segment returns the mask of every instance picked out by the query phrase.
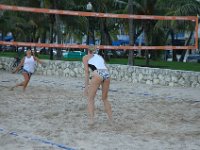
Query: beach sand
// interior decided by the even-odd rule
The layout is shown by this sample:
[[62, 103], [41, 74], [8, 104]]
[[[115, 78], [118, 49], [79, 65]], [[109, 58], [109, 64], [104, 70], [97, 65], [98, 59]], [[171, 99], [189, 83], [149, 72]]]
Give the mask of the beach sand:
[[200, 89], [180, 87], [169, 87], [157, 85], [149, 85], [130, 83], [119, 81], [115, 81], [111, 80], [111, 84], [109, 94], [109, 99], [111, 103], [113, 112], [113, 124], [109, 123], [101, 101], [101, 90], [98, 91], [96, 99], [95, 122], [94, 126], [88, 126], [87, 109], [87, 101], [83, 94], [83, 78], [73, 78], [50, 76], [33, 75], [31, 79], [26, 92], [23, 92], [21, 87], [16, 88], [14, 91], [10, 91], [9, 88], [22, 80], [22, 75], [18, 74], [13, 74], [4, 71], [0, 71], [0, 150], [68, 150], [72, 149], [83, 150], [200, 150]]

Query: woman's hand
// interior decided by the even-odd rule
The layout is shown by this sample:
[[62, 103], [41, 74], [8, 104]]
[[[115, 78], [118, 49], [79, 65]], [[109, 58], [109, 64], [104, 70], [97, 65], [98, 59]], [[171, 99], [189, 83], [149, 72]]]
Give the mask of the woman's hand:
[[18, 70], [18, 68], [17, 68], [11, 71], [13, 72], [11, 73], [15, 74]]
[[85, 86], [84, 91], [84, 96], [86, 96], [87, 98], [88, 94], [88, 86]]
[[44, 62], [41, 63], [42, 67], [46, 68], [47, 66], [48, 65]]
[[16, 70], [12, 70], [12, 73], [15, 74], [16, 72]]

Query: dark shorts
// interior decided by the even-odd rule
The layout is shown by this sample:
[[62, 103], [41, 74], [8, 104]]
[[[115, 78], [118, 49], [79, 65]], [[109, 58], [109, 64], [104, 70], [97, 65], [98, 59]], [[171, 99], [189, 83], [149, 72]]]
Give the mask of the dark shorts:
[[30, 78], [32, 74], [32, 73], [27, 71], [27, 70], [24, 69], [23, 68], [22, 73], [27, 73], [29, 77]]

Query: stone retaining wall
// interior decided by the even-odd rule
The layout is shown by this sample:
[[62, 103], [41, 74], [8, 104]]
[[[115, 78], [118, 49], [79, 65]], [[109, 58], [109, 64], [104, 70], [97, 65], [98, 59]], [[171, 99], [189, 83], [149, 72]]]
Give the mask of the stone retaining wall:
[[[200, 88], [200, 72], [184, 71], [165, 69], [142, 67], [123, 65], [111, 64], [113, 65], [108, 65], [111, 74], [112, 80], [123, 81], [135, 83], [140, 83], [152, 85], [159, 85], [172, 86], [191, 87]], [[83, 77], [84, 75], [83, 65], [82, 62], [68, 61], [58, 61], [42, 60], [46, 63], [46, 67], [42, 67], [40, 64], [36, 66], [36, 70], [35, 74], [46, 75], [50, 75], [70, 77]], [[12, 58], [0, 57], [0, 69], [3, 69], [9, 71], [11, 70], [12, 63], [14, 59]]]

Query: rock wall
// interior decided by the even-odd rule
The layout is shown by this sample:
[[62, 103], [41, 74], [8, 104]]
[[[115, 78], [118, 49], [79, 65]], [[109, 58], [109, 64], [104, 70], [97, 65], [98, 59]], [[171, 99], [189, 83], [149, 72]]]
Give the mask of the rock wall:
[[[112, 80], [123, 81], [135, 83], [140, 83], [152, 85], [159, 85], [172, 86], [191, 87], [200, 88], [200, 72], [184, 71], [176, 70], [164, 69], [154, 68], [142, 67], [134, 66], [122, 65], [114, 64], [112, 64], [107, 65], [111, 74], [111, 76]], [[41, 64], [36, 65], [36, 70], [35, 74], [45, 75], [52, 76], [56, 76], [75, 77], [73, 78], [80, 77], [84, 77], [84, 71], [82, 62], [70, 61], [58, 61], [43, 60], [46, 64], [46, 66], [39, 65]], [[12, 58], [0, 57], [0, 69], [3, 69], [9, 71], [11, 70], [13, 64], [14, 58]]]

